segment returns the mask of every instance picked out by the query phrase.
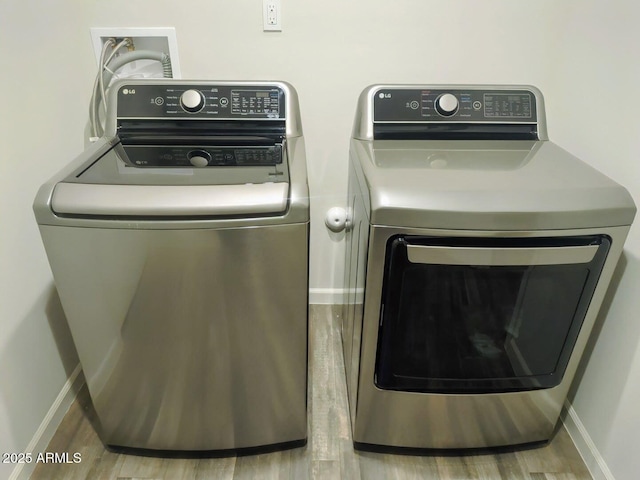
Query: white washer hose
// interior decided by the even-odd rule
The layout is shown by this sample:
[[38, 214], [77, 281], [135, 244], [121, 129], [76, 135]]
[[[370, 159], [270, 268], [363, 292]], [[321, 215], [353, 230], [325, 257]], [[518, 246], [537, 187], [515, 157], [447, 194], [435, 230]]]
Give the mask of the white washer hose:
[[131, 62], [139, 60], [154, 60], [162, 63], [163, 69], [163, 74], [164, 78], [172, 78], [172, 71], [170, 58], [167, 53], [150, 50], [136, 50], [119, 56], [112, 60], [109, 64], [105, 66], [103, 74], [103, 80], [107, 85], [114, 74], [118, 69]]
[[98, 138], [104, 134], [104, 128], [99, 117], [100, 104], [104, 102], [101, 86], [105, 85], [108, 86], [116, 71], [125, 65], [138, 60], [154, 60], [162, 63], [164, 78], [173, 78], [170, 58], [167, 53], [150, 50], [136, 50], [119, 56], [108, 62], [100, 67], [99, 80], [91, 101], [91, 118], [92, 136]]

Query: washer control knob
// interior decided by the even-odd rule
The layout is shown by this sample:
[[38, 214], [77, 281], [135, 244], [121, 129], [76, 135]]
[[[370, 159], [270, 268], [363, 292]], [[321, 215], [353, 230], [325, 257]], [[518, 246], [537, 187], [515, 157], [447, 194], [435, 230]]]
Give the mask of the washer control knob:
[[203, 95], [200, 91], [194, 89], [190, 89], [182, 93], [180, 100], [181, 107], [186, 111], [190, 113], [196, 113], [200, 111], [204, 107], [205, 103], [205, 99]]
[[436, 99], [435, 104], [436, 111], [443, 116], [451, 116], [457, 112], [459, 103], [457, 97], [450, 93], [446, 93], [441, 95]]
[[189, 152], [187, 156], [191, 164], [195, 167], [207, 167], [211, 159], [211, 155], [207, 152], [203, 150], [194, 150]]

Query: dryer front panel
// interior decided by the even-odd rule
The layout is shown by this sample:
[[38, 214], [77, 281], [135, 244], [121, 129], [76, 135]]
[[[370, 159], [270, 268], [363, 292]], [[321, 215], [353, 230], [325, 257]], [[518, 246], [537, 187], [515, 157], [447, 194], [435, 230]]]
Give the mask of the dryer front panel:
[[363, 313], [353, 323], [362, 326], [361, 331], [354, 330], [354, 342], [361, 346], [358, 355], [357, 390], [355, 397], [354, 441], [358, 449], [369, 445], [434, 449], [482, 448], [543, 442], [551, 437], [627, 235], [628, 227], [604, 229], [525, 231], [473, 231], [402, 228], [372, 225], [369, 233]]

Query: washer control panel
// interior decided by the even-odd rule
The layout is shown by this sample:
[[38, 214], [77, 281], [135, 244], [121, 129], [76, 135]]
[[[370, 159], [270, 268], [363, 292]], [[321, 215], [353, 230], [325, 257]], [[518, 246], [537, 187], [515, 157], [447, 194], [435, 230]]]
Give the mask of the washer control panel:
[[283, 160], [282, 145], [254, 147], [212, 146], [126, 146], [124, 154], [131, 165], [138, 167], [223, 167], [246, 166], [269, 166], [281, 164]]
[[233, 119], [285, 119], [284, 91], [276, 86], [252, 85], [233, 86], [225, 85], [171, 85], [134, 84], [120, 86], [117, 98], [117, 115], [118, 119], [135, 118], [156, 118]]
[[373, 92], [373, 122], [438, 122], [493, 123], [533, 123], [537, 122], [536, 111], [536, 100], [533, 92], [524, 90], [438, 89], [393, 88], [382, 88]]

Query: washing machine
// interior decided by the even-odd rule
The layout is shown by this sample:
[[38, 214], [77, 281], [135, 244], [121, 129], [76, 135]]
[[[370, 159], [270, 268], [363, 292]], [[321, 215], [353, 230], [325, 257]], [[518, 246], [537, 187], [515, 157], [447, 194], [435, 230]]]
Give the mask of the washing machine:
[[459, 85], [377, 85], [367, 88], [359, 99], [350, 149], [350, 160], [345, 281], [348, 296], [343, 313], [342, 335], [353, 436], [357, 449], [471, 449], [532, 444], [550, 439], [637, 209], [627, 190], [548, 140], [542, 93], [531, 86]]
[[300, 446], [306, 443], [309, 200], [304, 143], [296, 91], [285, 82], [223, 82], [168, 80], [121, 80], [110, 87], [105, 135], [40, 189], [33, 205], [36, 218], [97, 417], [96, 428], [101, 439], [109, 447], [151, 451], [207, 451], [236, 452]]

